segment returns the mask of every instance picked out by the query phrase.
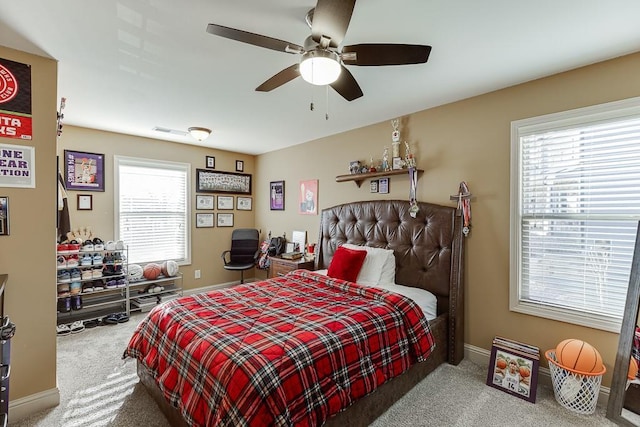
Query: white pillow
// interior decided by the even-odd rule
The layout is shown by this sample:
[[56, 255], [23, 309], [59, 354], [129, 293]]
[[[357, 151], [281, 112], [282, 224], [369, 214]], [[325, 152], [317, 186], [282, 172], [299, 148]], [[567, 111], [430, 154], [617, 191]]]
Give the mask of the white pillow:
[[437, 299], [435, 295], [428, 291], [423, 289], [394, 284], [392, 285], [381, 286], [381, 288], [403, 295], [413, 300], [422, 310], [428, 320], [434, 320], [437, 316]]
[[346, 243], [341, 246], [349, 249], [360, 250], [364, 250], [368, 252], [357, 279], [357, 283], [371, 286], [375, 286], [391, 284], [395, 284], [395, 258], [393, 250], [350, 244]]

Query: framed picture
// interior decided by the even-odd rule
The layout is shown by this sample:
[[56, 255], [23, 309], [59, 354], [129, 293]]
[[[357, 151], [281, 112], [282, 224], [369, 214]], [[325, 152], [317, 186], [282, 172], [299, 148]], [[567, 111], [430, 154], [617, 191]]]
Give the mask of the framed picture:
[[104, 169], [104, 154], [64, 150], [64, 158], [65, 182], [67, 190], [92, 191], [105, 191], [104, 182], [105, 182]]
[[[0, 144], [0, 187], [35, 188], [36, 169], [35, 166], [35, 147], [27, 146], [21, 146], [13, 144]], [[5, 137], [10, 137], [4, 127], [0, 127], [0, 136]], [[10, 119], [7, 119], [7, 123], [3, 123], [3, 125], [9, 125]]]
[[196, 213], [196, 228], [209, 228], [214, 227], [214, 214], [212, 213]]
[[237, 199], [237, 203], [236, 208], [239, 210], [252, 210], [252, 198], [250, 197], [246, 197], [238, 196]]
[[77, 197], [77, 210], [92, 210], [92, 195], [86, 195], [78, 194]]
[[537, 385], [537, 381], [539, 365], [539, 352], [530, 352], [525, 349], [530, 346], [512, 341], [497, 342], [495, 339], [492, 347], [488, 373], [487, 376], [487, 385], [504, 391], [515, 396], [535, 404]]
[[4, 196], [0, 196], [0, 235], [9, 235], [9, 216], [8, 197]]
[[234, 214], [232, 213], [218, 213], [217, 216], [217, 226], [220, 227], [233, 227], [234, 221]]
[[199, 210], [209, 210], [214, 209], [214, 196], [210, 195], [196, 195], [196, 209]]
[[350, 174], [355, 174], [360, 173], [361, 167], [361, 162], [358, 160], [354, 161], [351, 161], [349, 164], [349, 168]]
[[318, 191], [318, 180], [307, 180], [300, 182], [299, 203], [299, 214], [308, 215], [317, 215]]
[[244, 170], [244, 161], [238, 160], [236, 160], [236, 171], [241, 172], [245, 171]]
[[206, 168], [213, 169], [215, 169], [215, 157], [211, 156], [206, 156]]
[[395, 170], [402, 169], [403, 165], [403, 162], [401, 157], [393, 157], [392, 160], [392, 169]]
[[380, 178], [378, 181], [378, 192], [382, 194], [386, 194], [389, 193], [389, 178]]
[[378, 193], [378, 180], [371, 180], [370, 183], [370, 192], [373, 193]]
[[214, 171], [202, 169], [196, 169], [196, 192], [225, 193], [251, 195], [251, 175], [247, 174], [230, 172]]
[[234, 206], [234, 197], [232, 196], [218, 196], [217, 199], [217, 208], [220, 210], [233, 210]]
[[274, 181], [270, 183], [270, 210], [285, 210], [285, 181]]

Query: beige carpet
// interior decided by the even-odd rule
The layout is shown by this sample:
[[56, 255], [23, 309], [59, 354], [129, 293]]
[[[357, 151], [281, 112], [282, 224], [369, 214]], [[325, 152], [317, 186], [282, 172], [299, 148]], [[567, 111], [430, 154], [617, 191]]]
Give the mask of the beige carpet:
[[[76, 334], [58, 338], [58, 384], [61, 396], [61, 405], [18, 421], [10, 421], [9, 425], [13, 427], [41, 426], [46, 427], [85, 427], [89, 426], [138, 427], [165, 427], [169, 425], [143, 386], [138, 383], [134, 360], [122, 361], [121, 355], [133, 330], [141, 318], [139, 314], [133, 316], [131, 321], [123, 324], [99, 327]], [[594, 415], [577, 415], [560, 406], [555, 400], [551, 389], [539, 386], [537, 403], [532, 404], [485, 385], [486, 368], [465, 360], [458, 366], [442, 365], [374, 423], [373, 427], [397, 426], [401, 427], [426, 426], [577, 426], [586, 427], [616, 426], [604, 417], [605, 409], [599, 407]]]

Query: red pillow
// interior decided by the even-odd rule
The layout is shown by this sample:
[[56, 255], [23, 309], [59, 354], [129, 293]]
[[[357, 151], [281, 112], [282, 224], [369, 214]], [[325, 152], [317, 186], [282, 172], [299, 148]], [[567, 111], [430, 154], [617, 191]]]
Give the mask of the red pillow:
[[367, 252], [362, 250], [356, 250], [345, 248], [340, 245], [334, 254], [327, 273], [329, 277], [355, 282], [364, 262]]

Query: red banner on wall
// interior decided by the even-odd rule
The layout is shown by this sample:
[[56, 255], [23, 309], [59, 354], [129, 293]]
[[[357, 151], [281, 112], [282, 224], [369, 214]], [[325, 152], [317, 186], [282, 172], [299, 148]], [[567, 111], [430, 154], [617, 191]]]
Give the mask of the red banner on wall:
[[0, 59], [0, 137], [28, 140], [32, 140], [32, 108], [31, 85], [31, 69], [30, 65], [24, 64], [1, 58]]

